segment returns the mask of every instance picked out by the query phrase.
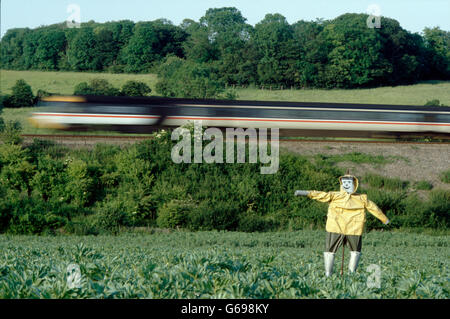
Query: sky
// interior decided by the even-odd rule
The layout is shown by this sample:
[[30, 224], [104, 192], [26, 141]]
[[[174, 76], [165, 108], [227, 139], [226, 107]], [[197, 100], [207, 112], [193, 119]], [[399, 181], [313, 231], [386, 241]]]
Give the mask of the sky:
[[[126, 19], [134, 21], [150, 21], [161, 18], [165, 18], [178, 25], [186, 18], [198, 21], [209, 8], [232, 7], [239, 9], [249, 24], [254, 25], [263, 19], [267, 13], [279, 13], [286, 17], [287, 21], [292, 24], [300, 20], [314, 20], [318, 18], [331, 19], [345, 13], [367, 13], [369, 6], [376, 5], [382, 15], [399, 21], [402, 27], [412, 32], [421, 32], [426, 27], [432, 27], [439, 26], [442, 30], [450, 31], [450, 0], [285, 0], [122, 0], [1, 0], [1, 37], [5, 34], [8, 29], [23, 27], [35, 28], [41, 25], [47, 25], [66, 21], [72, 14], [67, 12], [69, 5], [74, 4], [79, 7], [81, 23], [93, 20], [97, 22], [116, 21]], [[72, 16], [74, 21], [78, 20]]]

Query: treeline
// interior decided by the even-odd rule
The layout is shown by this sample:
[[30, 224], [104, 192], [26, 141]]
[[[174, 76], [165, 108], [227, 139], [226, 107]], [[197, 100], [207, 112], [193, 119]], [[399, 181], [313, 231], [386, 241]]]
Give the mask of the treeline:
[[180, 68], [199, 70], [221, 85], [261, 85], [282, 88], [347, 88], [405, 84], [430, 79], [450, 80], [450, 32], [435, 28], [426, 28], [421, 35], [408, 32], [396, 20], [382, 17], [380, 29], [367, 28], [367, 14], [344, 14], [332, 20], [300, 21], [290, 25], [281, 14], [267, 14], [264, 19], [254, 26], [248, 24], [238, 9], [231, 7], [208, 9], [199, 21], [185, 19], [178, 27], [164, 19], [147, 22], [124, 21], [101, 23], [90, 22], [82, 24], [81, 28], [67, 28], [65, 23], [31, 29], [10, 29], [1, 40], [1, 67], [5, 69], [28, 70], [48, 70], [126, 72], [158, 72], [169, 56], [181, 59]]

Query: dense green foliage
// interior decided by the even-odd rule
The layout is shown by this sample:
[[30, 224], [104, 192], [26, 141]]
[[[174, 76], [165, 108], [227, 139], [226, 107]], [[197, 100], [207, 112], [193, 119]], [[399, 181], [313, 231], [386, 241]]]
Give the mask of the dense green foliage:
[[92, 79], [89, 83], [85, 82], [82, 82], [76, 85], [74, 89], [74, 95], [96, 95], [113, 96], [117, 96], [121, 94], [120, 90], [112, 86], [107, 80], [103, 79]]
[[[266, 233], [210, 232], [181, 232], [145, 234], [131, 234], [116, 236], [81, 237], [77, 236], [57, 237], [14, 236], [0, 235], [0, 250], [2, 254], [0, 261], [0, 298], [205, 298], [374, 298], [449, 299], [449, 280], [448, 237], [386, 232], [373, 232], [365, 235], [363, 241], [363, 253], [356, 273], [347, 275], [348, 249], [345, 260], [345, 274], [342, 279], [339, 273], [340, 261], [335, 260], [335, 273], [327, 279], [324, 275], [323, 261], [324, 231], [304, 231], [295, 232]], [[67, 271], [69, 263], [80, 266], [81, 282], [79, 287], [70, 288]], [[376, 283], [373, 265], [380, 267], [380, 286], [370, 285]]]
[[108, 80], [99, 78], [94, 78], [88, 82], [81, 82], [75, 86], [73, 94], [76, 95], [83, 95], [118, 96], [148, 96], [151, 92], [151, 88], [146, 84], [142, 82], [138, 81], [128, 81], [124, 83], [121, 89], [114, 87]]
[[[205, 164], [175, 164], [171, 158], [172, 142], [168, 132], [160, 131], [150, 140], [125, 147], [98, 145], [91, 150], [84, 149], [72, 150], [38, 140], [28, 147], [23, 147], [12, 140], [0, 145], [0, 232], [19, 234], [50, 233], [60, 232], [82, 234], [117, 233], [122, 228], [145, 226], [169, 228], [186, 228], [192, 230], [236, 230], [248, 232], [287, 229], [293, 230], [315, 228], [323, 228], [326, 220], [327, 204], [293, 196], [295, 189], [303, 189], [331, 191], [339, 189], [338, 177], [344, 172], [333, 163], [322, 160], [311, 160], [301, 156], [281, 153], [278, 173], [270, 175], [261, 175], [260, 170], [262, 163], [243, 163]], [[384, 211], [391, 221], [388, 229], [403, 227], [445, 229], [449, 228], [450, 192], [441, 190], [431, 190], [427, 200], [419, 199], [414, 191], [409, 189], [407, 183], [396, 179], [381, 178], [371, 175], [362, 177], [360, 192], [365, 193]], [[367, 229], [379, 229], [386, 227], [370, 215], [367, 220]], [[362, 155], [353, 154], [342, 159], [361, 160]]]
[[[107, 79], [95, 78], [89, 81], [89, 83], [85, 82], [78, 83], [75, 87], [73, 94], [76, 95], [92, 95], [115, 96], [146, 96], [151, 93], [151, 88], [145, 83], [138, 81], [128, 81], [124, 83], [121, 90], [113, 86]], [[43, 90], [38, 90], [36, 96], [33, 95], [32, 88], [22, 79], [16, 81], [16, 83], [12, 88], [12, 94], [1, 96], [0, 107], [17, 108], [33, 106], [39, 99], [54, 94]]]
[[33, 94], [31, 86], [26, 83], [23, 79], [21, 79], [15, 82], [17, 83], [12, 87], [12, 94], [2, 97], [2, 106], [7, 107], [14, 108], [25, 107], [29, 107], [33, 105], [35, 101], [35, 98]]
[[157, 92], [166, 97], [178, 97], [204, 99], [233, 99], [235, 96], [231, 90], [224, 90], [224, 84], [222, 80], [218, 79], [211, 67], [204, 63], [199, 63], [187, 61], [176, 57], [169, 57], [166, 62], [161, 65], [158, 70], [159, 81], [156, 86]]
[[437, 28], [426, 28], [422, 34], [413, 34], [402, 28], [396, 20], [382, 17], [380, 29], [367, 28], [367, 14], [345, 14], [331, 20], [299, 21], [291, 25], [281, 14], [268, 14], [254, 26], [249, 25], [238, 9], [230, 7], [209, 9], [198, 22], [186, 18], [178, 27], [164, 19], [147, 22], [122, 21], [102, 23], [82, 23], [81, 28], [67, 28], [65, 23], [41, 27], [35, 29], [21, 28], [7, 30], [1, 41], [1, 68], [20, 70], [54, 70], [128, 72], [147, 72], [154, 70], [170, 56], [188, 60], [186, 67], [188, 72], [213, 73], [212, 80], [229, 85], [252, 85], [283, 88], [291, 87], [336, 88], [369, 87], [384, 85], [395, 85], [429, 79], [450, 79], [450, 32]]
[[446, 183], [450, 183], [450, 170], [448, 170], [446, 171], [441, 174], [441, 181], [445, 182]]
[[122, 95], [127, 96], [146, 96], [150, 94], [151, 92], [151, 88], [146, 84], [142, 82], [136, 81], [127, 81], [123, 86], [121, 91]]

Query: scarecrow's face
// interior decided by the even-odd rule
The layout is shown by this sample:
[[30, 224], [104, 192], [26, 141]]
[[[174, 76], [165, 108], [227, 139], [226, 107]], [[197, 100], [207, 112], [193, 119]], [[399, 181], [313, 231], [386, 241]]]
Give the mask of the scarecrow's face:
[[354, 192], [354, 182], [352, 178], [343, 178], [342, 181], [342, 185], [344, 190], [349, 194], [350, 194]]

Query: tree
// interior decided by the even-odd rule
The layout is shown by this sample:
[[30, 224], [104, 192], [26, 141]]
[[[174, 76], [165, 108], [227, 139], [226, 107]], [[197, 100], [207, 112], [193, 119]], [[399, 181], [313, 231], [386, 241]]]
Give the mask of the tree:
[[258, 77], [260, 83], [269, 84], [282, 84], [286, 86], [293, 85], [297, 70], [295, 67], [300, 57], [300, 48], [298, 43], [293, 38], [293, 30], [287, 21], [285, 17], [279, 14], [267, 14], [264, 19], [255, 26], [255, 31], [253, 40], [258, 51], [259, 58], [258, 65]]
[[97, 27], [94, 31], [95, 37], [95, 41], [97, 48], [98, 55], [97, 57], [99, 65], [99, 69], [105, 69], [112, 65], [117, 58], [119, 52], [119, 48], [117, 43], [114, 39], [112, 31], [107, 29], [108, 28], [101, 26], [103, 27]]
[[92, 28], [85, 26], [77, 30], [69, 44], [67, 51], [68, 62], [72, 69], [78, 71], [97, 70], [101, 70], [101, 61], [98, 50], [96, 38]]
[[122, 95], [127, 96], [146, 96], [151, 93], [151, 88], [146, 84], [142, 82], [136, 81], [127, 81], [123, 86], [121, 91]]
[[61, 52], [64, 52], [66, 44], [66, 40], [64, 31], [58, 30], [43, 30], [39, 38], [39, 43], [36, 49], [35, 53], [35, 57], [33, 63], [33, 67], [43, 70], [57, 70]]
[[89, 95], [110, 96], [117, 96], [121, 95], [121, 91], [114, 87], [105, 79], [93, 79], [88, 83], [82, 82], [75, 86], [74, 95]]
[[166, 62], [160, 66], [158, 73], [159, 80], [156, 86], [157, 91], [164, 96], [169, 97], [178, 97], [203, 99], [212, 98], [220, 98], [224, 92], [224, 83], [218, 80], [212, 69], [204, 64], [201, 64], [184, 60], [177, 57], [172, 56], [167, 58]]
[[0, 59], [1, 63], [1, 67], [7, 69], [20, 69], [24, 68], [23, 63], [23, 45], [25, 38], [26, 34], [31, 31], [27, 28], [17, 28], [15, 29], [9, 29], [6, 33], [1, 40], [1, 44], [0, 49], [1, 55]]
[[366, 26], [367, 15], [363, 14], [345, 14], [335, 19], [325, 26], [323, 30], [317, 37], [317, 48], [321, 51], [319, 65], [317, 65], [318, 75], [318, 84], [323, 87], [332, 88], [337, 87], [348, 88], [373, 85], [378, 82], [389, 74], [391, 67], [389, 63], [382, 54], [383, 44], [384, 42], [380, 33], [377, 29], [371, 29]]
[[428, 77], [432, 78], [447, 79], [450, 77], [450, 32], [442, 30], [438, 27], [433, 28], [425, 28], [423, 32], [423, 36], [426, 48], [427, 48], [427, 59], [429, 68], [430, 68]]
[[197, 30], [197, 35], [195, 44], [200, 46], [200, 50], [193, 49], [203, 53], [199, 55], [203, 57], [207, 56], [209, 61], [213, 62], [214, 67], [216, 67], [221, 78], [228, 84], [240, 84], [244, 79], [238, 74], [244, 67], [246, 57], [244, 54], [246, 46], [251, 38], [253, 31], [253, 27], [247, 24], [245, 19], [239, 10], [233, 7], [218, 8], [209, 9], [200, 20], [200, 26]]
[[216, 43], [209, 40], [208, 31], [207, 27], [200, 24], [192, 20], [184, 19], [182, 25], [182, 27], [188, 35], [187, 40], [184, 42], [183, 47], [187, 59], [195, 62], [202, 63], [214, 61], [219, 59], [219, 49]]
[[34, 98], [31, 86], [26, 83], [23, 79], [21, 79], [16, 81], [16, 84], [12, 88], [12, 94], [3, 102], [5, 107], [17, 108], [24, 107], [31, 107], [34, 103]]
[[126, 72], [135, 72], [148, 71], [153, 63], [151, 62], [156, 61], [157, 55], [153, 48], [154, 44], [156, 47], [157, 38], [152, 23], [148, 22], [141, 22], [136, 24], [134, 30], [133, 35], [124, 51], [123, 59], [126, 64]]

